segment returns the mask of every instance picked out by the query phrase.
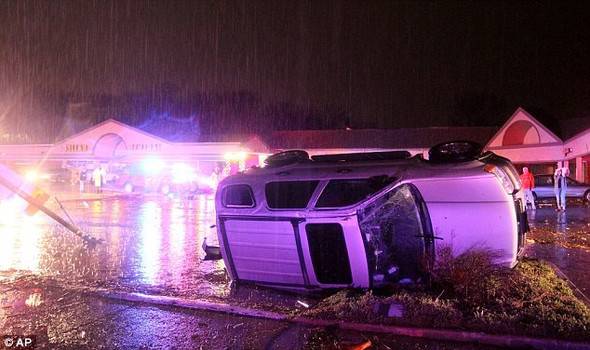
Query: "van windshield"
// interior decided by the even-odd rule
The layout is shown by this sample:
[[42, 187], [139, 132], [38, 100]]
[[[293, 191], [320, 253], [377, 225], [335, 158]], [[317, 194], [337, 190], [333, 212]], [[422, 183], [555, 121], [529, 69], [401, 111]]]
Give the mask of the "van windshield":
[[413, 185], [404, 184], [384, 194], [376, 200], [358, 211], [359, 224], [369, 246], [368, 258], [372, 266], [373, 274], [373, 282], [377, 285], [381, 282], [395, 282], [404, 278], [410, 278], [414, 279], [420, 276], [428, 257], [428, 248], [427, 243], [431, 242], [432, 235], [430, 231], [422, 200], [418, 191]]

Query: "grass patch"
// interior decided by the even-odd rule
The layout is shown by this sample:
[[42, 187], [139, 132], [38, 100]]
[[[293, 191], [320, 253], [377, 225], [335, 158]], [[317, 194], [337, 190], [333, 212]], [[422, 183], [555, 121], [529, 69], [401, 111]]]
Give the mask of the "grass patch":
[[[311, 309], [303, 310], [298, 316], [409, 326], [459, 329], [501, 334], [509, 334], [581, 340], [590, 340], [590, 308], [576, 297], [565, 281], [558, 277], [550, 265], [541, 261], [529, 259], [523, 260], [515, 269], [503, 269], [492, 264], [493, 255], [488, 252], [472, 252], [453, 258], [449, 250], [440, 252], [438, 266], [433, 272], [433, 285], [429, 288], [419, 288], [413, 291], [398, 289], [386, 296], [378, 295], [372, 291], [362, 292], [351, 290], [343, 290], [324, 299]], [[403, 311], [400, 317], [389, 317], [387, 313], [391, 304], [399, 305]]]

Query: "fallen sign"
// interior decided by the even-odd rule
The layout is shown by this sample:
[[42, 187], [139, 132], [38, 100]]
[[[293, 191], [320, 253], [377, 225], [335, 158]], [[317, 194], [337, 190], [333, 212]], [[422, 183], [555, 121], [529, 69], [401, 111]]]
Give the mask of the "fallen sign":
[[[89, 248], [95, 247], [101, 240], [84, 233], [80, 228], [64, 219], [50, 209], [45, 206], [45, 204], [49, 198], [49, 195], [40, 189], [30, 184], [26, 184], [22, 178], [12, 170], [4, 165], [0, 164], [0, 185], [14, 195], [16, 195], [26, 201], [28, 205], [25, 210], [27, 215], [32, 215], [39, 211], [41, 211], [63, 226], [71, 232], [82, 239]], [[3, 194], [6, 195], [6, 190]]]
[[[204, 261], [205, 260], [221, 260], [222, 258], [219, 242], [215, 239], [212, 239], [215, 241], [212, 245], [208, 240], [206, 236], [203, 240], [202, 248], [205, 253]], [[217, 225], [212, 225], [208, 228], [212, 229], [215, 229]], [[217, 232], [215, 232], [215, 235], [210, 235], [210, 238], [214, 238], [217, 236]]]
[[221, 260], [222, 258], [219, 245], [211, 245], [207, 242], [207, 238], [205, 237], [203, 241], [202, 248], [205, 253], [205, 260]]

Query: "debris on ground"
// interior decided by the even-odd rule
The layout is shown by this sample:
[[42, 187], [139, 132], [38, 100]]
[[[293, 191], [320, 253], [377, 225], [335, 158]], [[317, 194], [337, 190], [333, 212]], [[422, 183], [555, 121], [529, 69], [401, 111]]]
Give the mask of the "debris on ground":
[[372, 342], [369, 340], [359, 344], [345, 346], [344, 349], [351, 350], [364, 350], [368, 349], [372, 347]]
[[310, 306], [309, 304], [300, 300], [297, 300], [297, 304], [298, 304], [304, 307], [305, 308], [309, 308]]
[[545, 227], [534, 227], [527, 235], [527, 239], [529, 243], [546, 244], [553, 244], [561, 246], [565, 248], [577, 248], [579, 249], [590, 250], [590, 232], [586, 229], [568, 229], [566, 233], [559, 232], [551, 228]]

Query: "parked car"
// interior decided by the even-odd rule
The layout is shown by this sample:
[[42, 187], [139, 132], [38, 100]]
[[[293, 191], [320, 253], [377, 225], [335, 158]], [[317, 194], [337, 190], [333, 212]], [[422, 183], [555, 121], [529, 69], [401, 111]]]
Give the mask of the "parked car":
[[172, 194], [185, 197], [190, 198], [199, 193], [212, 193], [214, 187], [209, 176], [205, 176], [197, 172], [191, 167], [184, 163], [174, 163], [169, 165], [162, 163], [151, 160], [148, 162], [132, 164], [119, 173], [114, 174], [115, 180], [107, 183], [108, 187], [120, 191], [142, 193], [151, 193]]
[[164, 176], [146, 176], [142, 174], [134, 174], [124, 173], [119, 175], [116, 181], [114, 181], [111, 187], [114, 189], [131, 193], [132, 192], [146, 193], [149, 192], [166, 192], [170, 185], [169, 178]]
[[[535, 200], [548, 198], [555, 199], [554, 184], [554, 176], [549, 174], [547, 175], [538, 175], [534, 176], [535, 180], [535, 187], [533, 191]], [[590, 203], [590, 185], [582, 183], [568, 177], [567, 180], [567, 186], [566, 197], [583, 199], [586, 203]]]
[[455, 142], [432, 147], [428, 161], [419, 156], [411, 157], [408, 152], [387, 152], [309, 156], [303, 151], [288, 151], [268, 157], [266, 167], [250, 169], [225, 179], [220, 183], [216, 193], [217, 232], [224, 261], [232, 280], [292, 289], [315, 289], [348, 287], [371, 288], [404, 281], [419, 281], [435, 262], [435, 251], [449, 245], [455, 255], [479, 247], [497, 252], [497, 264], [513, 267], [523, 247], [528, 227], [518, 173], [509, 161], [490, 152], [481, 155], [481, 148], [470, 143]]

